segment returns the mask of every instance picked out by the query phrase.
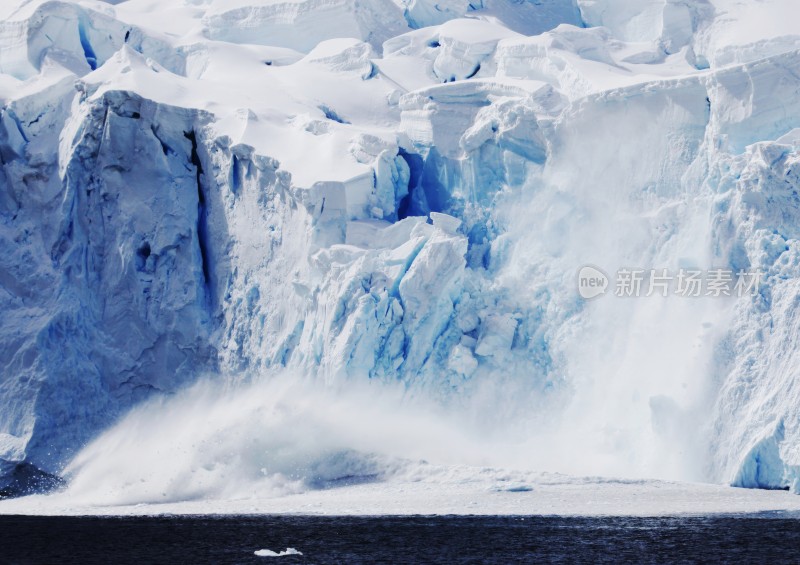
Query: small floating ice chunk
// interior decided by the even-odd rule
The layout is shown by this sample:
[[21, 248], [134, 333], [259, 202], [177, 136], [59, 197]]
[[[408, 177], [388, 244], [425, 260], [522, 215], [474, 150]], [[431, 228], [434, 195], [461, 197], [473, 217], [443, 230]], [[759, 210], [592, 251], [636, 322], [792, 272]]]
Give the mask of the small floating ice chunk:
[[279, 552], [275, 552], [268, 549], [263, 549], [255, 551], [255, 555], [261, 557], [277, 557], [295, 555], [303, 555], [301, 552], [293, 548], [287, 548], [283, 551]]

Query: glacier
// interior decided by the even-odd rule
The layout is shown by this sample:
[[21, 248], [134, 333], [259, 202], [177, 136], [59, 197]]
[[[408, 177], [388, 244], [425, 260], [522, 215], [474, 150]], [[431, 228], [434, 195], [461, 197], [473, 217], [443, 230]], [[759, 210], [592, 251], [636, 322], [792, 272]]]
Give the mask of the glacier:
[[[800, 492], [800, 388], [797, 377], [800, 246], [800, 53], [799, 8], [790, 0], [520, 0], [451, 1], [405, 0], [14, 1], [0, 8], [0, 302], [0, 492], [23, 494], [66, 477], [78, 492], [97, 484], [128, 502], [239, 495], [223, 487], [231, 478], [269, 490], [297, 492], [354, 476], [391, 477], [406, 459], [529, 468], [575, 474], [679, 479]], [[611, 272], [622, 267], [758, 269], [765, 277], [757, 295], [738, 298], [580, 299], [574, 279], [587, 263]], [[154, 450], [175, 454], [175, 469], [158, 478]], [[270, 388], [288, 375], [305, 384], [288, 392]], [[252, 458], [230, 455], [255, 449], [263, 454]], [[195, 452], [190, 442], [221, 447]], [[225, 392], [202, 392], [208, 380]]]

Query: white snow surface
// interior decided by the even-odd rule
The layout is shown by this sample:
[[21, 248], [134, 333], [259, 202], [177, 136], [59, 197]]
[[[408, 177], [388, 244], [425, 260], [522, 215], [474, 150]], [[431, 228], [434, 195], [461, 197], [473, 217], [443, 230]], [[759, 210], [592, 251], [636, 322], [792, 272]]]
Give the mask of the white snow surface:
[[[552, 503], [568, 489], [612, 512], [614, 501], [643, 493], [647, 512], [794, 508], [795, 498], [781, 492], [748, 493], [722, 486], [642, 480], [694, 481], [800, 492], [800, 336], [797, 301], [800, 284], [800, 6], [792, 0], [485, 0], [481, 2], [410, 0], [123, 0], [11, 0], [0, 5], [0, 383], [0, 489], [22, 461], [70, 480], [63, 494], [0, 503], [0, 512], [90, 509], [219, 508], [266, 511], [367, 512], [373, 496], [380, 510], [457, 512], [473, 494], [479, 509], [592, 513], [584, 503]], [[758, 295], [739, 298], [579, 299], [575, 275], [587, 263], [612, 272], [622, 267], [758, 269], [766, 274]], [[563, 479], [553, 473], [622, 479]]]
[[61, 495], [38, 495], [0, 502], [0, 514], [17, 515], [116, 516], [195, 515], [251, 515], [255, 514], [352, 516], [459, 515], [564, 516], [655, 516], [772, 513], [795, 517], [800, 510], [800, 498], [787, 492], [745, 489], [710, 484], [646, 480], [630, 481], [594, 478], [578, 479], [563, 475], [528, 474], [523, 485], [509, 482], [509, 471], [466, 467], [437, 472], [428, 480], [420, 481], [418, 477], [320, 490], [272, 497], [253, 497], [221, 500], [211, 499], [189, 501], [109, 506], [83, 505]]

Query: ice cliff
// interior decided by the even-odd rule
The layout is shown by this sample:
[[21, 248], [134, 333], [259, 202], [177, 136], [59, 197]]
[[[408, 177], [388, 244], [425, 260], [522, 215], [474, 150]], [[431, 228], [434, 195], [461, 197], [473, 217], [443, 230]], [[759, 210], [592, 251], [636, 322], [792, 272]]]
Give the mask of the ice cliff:
[[[580, 454], [573, 470], [700, 478], [751, 487], [800, 489], [800, 331], [798, 323], [800, 279], [800, 9], [790, 0], [605, 0], [363, 1], [342, 0], [58, 1], [29, 0], [0, 6], [0, 475], [7, 484], [23, 464], [57, 476], [78, 449], [142, 400], [179, 389], [204, 375], [237, 378], [279, 368], [315, 376], [320, 386], [366, 380], [404, 383], [409, 392], [455, 408], [478, 396], [483, 401], [477, 424], [509, 431], [521, 420]], [[575, 289], [576, 272], [585, 263], [612, 270], [624, 267], [760, 269], [766, 276], [757, 295], [734, 299], [581, 299]], [[550, 463], [565, 454], [545, 450], [532, 454], [535, 463]]]

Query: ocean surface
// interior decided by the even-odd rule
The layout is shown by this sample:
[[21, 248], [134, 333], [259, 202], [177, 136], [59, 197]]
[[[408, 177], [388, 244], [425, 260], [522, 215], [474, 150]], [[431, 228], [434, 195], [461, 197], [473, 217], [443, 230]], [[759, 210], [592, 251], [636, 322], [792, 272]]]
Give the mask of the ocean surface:
[[[683, 563], [708, 562], [737, 563], [800, 563], [800, 516], [783, 513], [769, 513], [760, 515], [638, 518], [524, 517], [334, 517], [290, 516], [60, 517], [0, 516], [0, 564], [180, 563], [211, 564], [282, 563], [346, 564], [361, 563]], [[292, 547], [303, 554], [278, 557], [259, 557], [254, 552], [266, 549], [277, 553]]]

